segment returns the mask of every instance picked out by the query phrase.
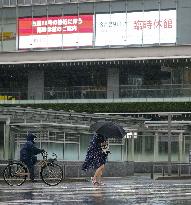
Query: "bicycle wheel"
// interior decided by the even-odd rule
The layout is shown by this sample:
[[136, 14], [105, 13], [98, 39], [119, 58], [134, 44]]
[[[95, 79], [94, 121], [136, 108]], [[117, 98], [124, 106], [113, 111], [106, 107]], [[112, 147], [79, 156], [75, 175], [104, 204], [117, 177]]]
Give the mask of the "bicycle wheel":
[[63, 176], [63, 172], [62, 168], [58, 164], [52, 163], [48, 163], [47, 165], [41, 168], [41, 170], [40, 175], [43, 182], [50, 186], [54, 186], [59, 184], [62, 180]]
[[16, 185], [19, 186], [23, 184], [26, 180], [28, 172], [27, 168], [21, 163], [15, 162], [8, 164], [3, 171], [3, 176], [4, 180], [8, 185], [12, 186]]

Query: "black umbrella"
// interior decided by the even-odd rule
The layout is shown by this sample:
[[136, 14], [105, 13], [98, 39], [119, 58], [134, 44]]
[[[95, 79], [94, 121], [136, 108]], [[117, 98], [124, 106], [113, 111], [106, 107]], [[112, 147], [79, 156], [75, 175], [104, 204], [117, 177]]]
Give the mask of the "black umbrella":
[[98, 122], [94, 123], [94, 124], [90, 126], [90, 129], [95, 131], [95, 132], [104, 136], [108, 138], [123, 138], [126, 133], [124, 129], [119, 125], [113, 122]]

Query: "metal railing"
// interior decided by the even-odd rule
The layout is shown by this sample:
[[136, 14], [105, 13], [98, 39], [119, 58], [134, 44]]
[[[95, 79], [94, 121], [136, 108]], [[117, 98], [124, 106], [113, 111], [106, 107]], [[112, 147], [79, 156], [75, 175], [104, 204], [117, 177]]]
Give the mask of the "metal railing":
[[136, 99], [145, 98], [178, 98], [176, 97], [183, 98], [191, 98], [191, 85], [186, 85], [188, 86], [183, 87], [179, 84], [180, 85], [174, 85], [152, 86], [131, 86], [133, 85], [119, 86], [118, 91], [114, 90], [108, 90], [105, 88], [101, 89], [96, 87], [82, 88], [84, 87], [78, 88], [61, 88], [53, 90], [45, 88], [43, 93], [38, 92], [38, 98], [35, 92], [30, 94], [25, 91], [8, 91], [8, 89], [3, 89], [7, 91], [0, 90], [0, 101], [3, 102], [9, 101], [35, 100], [54, 100], [77, 99], [105, 99], [110, 98], [121, 99], [128, 98], [128, 99], [132, 98]]
[[[167, 163], [163, 163], [165, 164], [152, 164], [151, 167], [151, 179], [155, 179], [156, 173], [157, 175], [158, 179], [162, 179], [166, 177], [189, 177], [187, 176], [191, 177], [191, 164], [189, 163], [171, 163], [170, 165]], [[169, 172], [170, 169], [170, 174]]]

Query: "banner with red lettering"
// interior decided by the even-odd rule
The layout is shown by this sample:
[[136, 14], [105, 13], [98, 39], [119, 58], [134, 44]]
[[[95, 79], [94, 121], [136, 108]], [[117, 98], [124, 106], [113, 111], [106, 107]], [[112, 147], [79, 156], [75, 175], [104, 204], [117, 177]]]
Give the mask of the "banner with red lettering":
[[62, 16], [46, 17], [24, 18], [18, 18], [18, 49], [37, 48], [67, 47], [86, 46], [92, 46], [93, 38], [93, 15], [80, 15], [76, 16]]

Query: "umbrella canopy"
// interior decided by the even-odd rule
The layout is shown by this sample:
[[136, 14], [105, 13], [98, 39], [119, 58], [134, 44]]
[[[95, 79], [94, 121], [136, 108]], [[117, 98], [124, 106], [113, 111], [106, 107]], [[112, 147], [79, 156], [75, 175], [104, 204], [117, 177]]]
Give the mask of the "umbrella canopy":
[[119, 125], [113, 122], [98, 122], [94, 123], [94, 124], [90, 126], [90, 129], [94, 130], [95, 132], [104, 136], [108, 138], [123, 138], [126, 133], [124, 129]]

